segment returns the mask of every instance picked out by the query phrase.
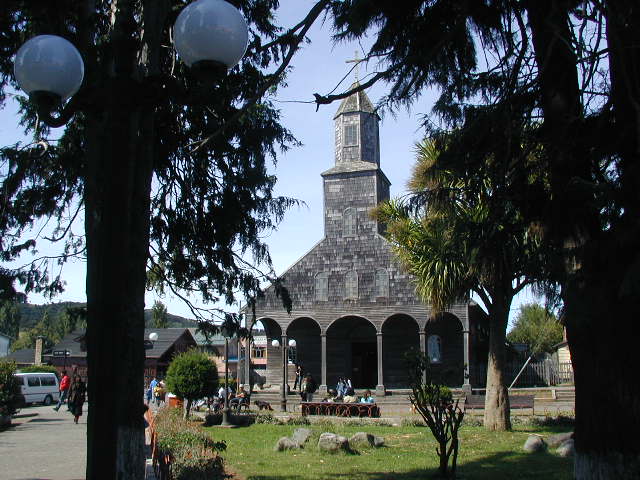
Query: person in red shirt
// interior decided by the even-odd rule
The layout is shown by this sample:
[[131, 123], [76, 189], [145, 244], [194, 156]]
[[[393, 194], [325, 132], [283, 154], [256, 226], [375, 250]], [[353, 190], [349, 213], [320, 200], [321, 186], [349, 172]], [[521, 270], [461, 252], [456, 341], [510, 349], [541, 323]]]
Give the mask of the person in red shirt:
[[70, 384], [70, 380], [67, 375], [66, 371], [62, 371], [62, 378], [60, 383], [59, 388], [60, 393], [58, 402], [54, 410], [58, 411], [60, 407], [64, 402], [67, 398], [69, 390]]

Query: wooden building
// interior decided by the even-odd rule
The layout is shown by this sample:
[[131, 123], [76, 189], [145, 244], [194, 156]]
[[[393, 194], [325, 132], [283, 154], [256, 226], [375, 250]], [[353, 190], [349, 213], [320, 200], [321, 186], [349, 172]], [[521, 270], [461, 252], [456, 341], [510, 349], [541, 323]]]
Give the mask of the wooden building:
[[355, 387], [375, 389], [378, 396], [388, 389], [408, 388], [408, 377], [404, 353], [413, 348], [427, 354], [434, 370], [446, 384], [471, 390], [470, 364], [486, 359], [486, 314], [475, 302], [465, 299], [453, 305], [443, 314], [432, 316], [430, 307], [417, 296], [412, 278], [398, 263], [387, 240], [382, 235], [384, 226], [370, 216], [371, 210], [389, 197], [390, 183], [380, 167], [378, 117], [366, 93], [359, 92], [343, 100], [334, 118], [335, 140], [335, 165], [322, 174], [324, 197], [324, 237], [281, 276], [293, 300], [293, 311], [288, 315], [271, 287], [257, 304], [256, 313], [266, 332], [267, 383], [284, 385], [284, 377], [290, 381], [293, 360], [288, 353], [289, 339], [295, 339], [295, 359], [318, 380], [321, 392], [334, 385], [339, 376], [350, 377]]

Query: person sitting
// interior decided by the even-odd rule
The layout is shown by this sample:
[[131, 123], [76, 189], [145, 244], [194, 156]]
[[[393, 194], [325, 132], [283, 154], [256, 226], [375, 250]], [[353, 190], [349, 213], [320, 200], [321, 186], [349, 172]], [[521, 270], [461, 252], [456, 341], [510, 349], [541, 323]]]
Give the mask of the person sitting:
[[371, 394], [370, 390], [366, 389], [368, 390], [365, 390], [364, 395], [360, 400], [360, 403], [364, 403], [371, 404], [375, 403], [375, 399], [374, 398]]
[[247, 402], [248, 394], [244, 389], [240, 389], [240, 390], [237, 395], [229, 401], [229, 404], [230, 408], [238, 409], [243, 405], [248, 405], [248, 400]]
[[336, 385], [337, 397], [342, 398], [343, 398], [346, 390], [346, 384], [343, 379], [342, 377], [339, 377]]

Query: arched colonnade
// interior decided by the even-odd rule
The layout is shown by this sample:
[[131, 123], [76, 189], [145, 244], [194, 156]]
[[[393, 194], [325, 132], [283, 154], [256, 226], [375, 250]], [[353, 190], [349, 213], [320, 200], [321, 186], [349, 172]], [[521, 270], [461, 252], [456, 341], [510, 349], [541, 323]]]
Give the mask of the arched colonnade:
[[[469, 327], [453, 313], [443, 313], [435, 319], [421, 323], [406, 313], [397, 313], [377, 322], [360, 315], [349, 315], [339, 316], [325, 323], [325, 327], [310, 316], [298, 316], [284, 321], [266, 317], [259, 318], [265, 329], [267, 340], [267, 383], [280, 385], [281, 391], [292, 386], [294, 363], [301, 363], [304, 373], [311, 373], [319, 384], [322, 394], [334, 386], [340, 376], [351, 378], [354, 388], [368, 388], [380, 395], [389, 389], [409, 388], [409, 381], [404, 353], [412, 349], [418, 349], [430, 358], [432, 372], [438, 376], [442, 382], [452, 386], [468, 385], [469, 345]], [[296, 347], [288, 347], [290, 339], [295, 339]]]

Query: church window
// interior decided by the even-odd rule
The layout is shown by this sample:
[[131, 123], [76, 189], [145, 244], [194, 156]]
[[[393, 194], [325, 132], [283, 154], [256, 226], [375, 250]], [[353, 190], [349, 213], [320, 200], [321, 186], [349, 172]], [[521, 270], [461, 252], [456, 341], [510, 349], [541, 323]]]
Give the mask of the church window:
[[441, 363], [442, 359], [442, 342], [440, 336], [436, 335], [430, 335], [427, 340], [427, 353], [430, 363]]
[[315, 297], [316, 301], [328, 301], [328, 272], [323, 272], [316, 275], [315, 282]]
[[377, 269], [375, 277], [375, 297], [389, 297], [389, 276], [387, 270], [383, 269]]
[[344, 145], [349, 146], [358, 145], [358, 137], [357, 124], [349, 124], [344, 126]]
[[357, 225], [356, 213], [355, 209], [351, 208], [347, 208], [343, 214], [343, 236], [352, 236], [356, 235]]
[[345, 276], [345, 299], [358, 299], [358, 274], [354, 271], [348, 271]]

